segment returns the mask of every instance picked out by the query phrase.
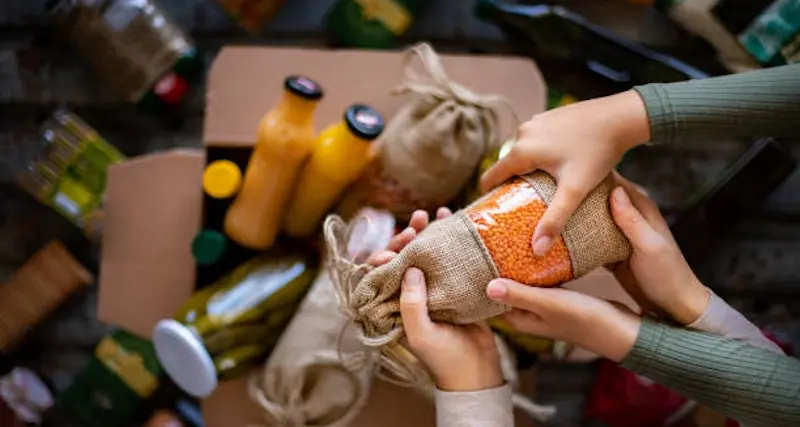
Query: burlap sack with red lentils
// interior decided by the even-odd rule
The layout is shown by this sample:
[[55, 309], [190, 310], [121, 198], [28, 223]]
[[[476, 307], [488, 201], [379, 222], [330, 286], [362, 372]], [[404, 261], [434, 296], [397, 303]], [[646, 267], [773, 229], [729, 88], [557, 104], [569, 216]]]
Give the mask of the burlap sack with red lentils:
[[433, 222], [390, 262], [377, 268], [348, 261], [343, 243], [347, 230], [340, 218], [333, 216], [327, 217], [324, 231], [329, 254], [328, 266], [346, 313], [358, 326], [361, 340], [367, 345], [382, 348], [404, 336], [399, 307], [400, 288], [404, 272], [410, 267], [420, 268], [427, 282], [429, 311], [432, 319], [457, 324], [467, 324], [493, 317], [508, 311], [509, 307], [489, 299], [485, 290], [489, 280], [502, 277], [533, 286], [551, 287], [579, 277], [598, 267], [627, 259], [631, 252], [630, 244], [613, 221], [609, 209], [609, 194], [613, 187], [613, 178], [609, 176], [589, 194], [569, 220], [563, 233], [543, 257], [533, 255], [531, 241], [539, 220], [554, 196], [556, 188], [555, 179], [543, 172], [536, 172], [526, 176], [514, 178], [448, 218]]
[[[488, 94], [478, 94], [449, 79], [435, 51], [425, 42], [408, 49], [405, 56], [403, 82], [391, 93], [406, 96], [408, 100], [392, 118], [379, 138], [374, 144], [375, 158], [348, 191], [336, 211], [348, 218], [362, 205], [390, 211], [400, 220], [408, 220], [412, 212], [418, 209], [432, 211], [451, 202], [470, 180], [480, 161], [490, 152], [501, 144], [498, 108], [503, 107], [516, 123], [513, 111], [504, 97]], [[415, 57], [422, 66], [423, 74], [415, 71]]]

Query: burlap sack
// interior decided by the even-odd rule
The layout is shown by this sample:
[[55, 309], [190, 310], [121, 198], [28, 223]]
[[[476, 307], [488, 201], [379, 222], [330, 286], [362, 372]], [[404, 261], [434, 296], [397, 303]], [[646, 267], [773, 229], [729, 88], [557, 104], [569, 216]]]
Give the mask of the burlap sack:
[[[399, 218], [406, 220], [415, 209], [433, 210], [450, 202], [470, 179], [482, 158], [501, 143], [497, 107], [508, 104], [504, 98], [494, 95], [479, 95], [449, 80], [437, 55], [428, 44], [421, 43], [406, 52], [404, 82], [392, 93], [412, 95], [411, 99], [393, 117], [376, 143], [376, 159], [354, 185], [339, 210], [347, 217], [357, 206], [366, 205], [389, 210]], [[424, 78], [414, 72], [411, 62], [415, 57], [419, 58], [428, 76]]]
[[[365, 351], [348, 319], [339, 308], [338, 297], [327, 271], [322, 270], [266, 363], [264, 370], [250, 378], [248, 389], [250, 396], [263, 409], [265, 422], [272, 427], [347, 427], [358, 414], [368, 397], [377, 358], [377, 353]], [[368, 223], [359, 223], [367, 226], [353, 228], [352, 238], [348, 238], [348, 256], [362, 261], [371, 252], [385, 247], [393, 234], [394, 222], [389, 213], [363, 209], [359, 216], [366, 216]]]
[[[346, 229], [343, 222], [335, 215], [326, 219], [324, 230], [329, 253], [329, 268], [335, 283], [344, 297], [349, 316], [358, 324], [362, 341], [368, 346], [381, 347], [398, 340], [404, 334], [399, 310], [399, 294], [403, 274], [410, 266], [423, 270], [427, 283], [429, 312], [433, 320], [465, 324], [490, 318], [508, 311], [509, 307], [489, 299], [485, 291], [487, 283], [499, 275], [496, 265], [475, 227], [462, 209], [449, 218], [432, 223], [390, 262], [377, 268], [349, 261], [341, 247], [342, 236]], [[589, 194], [569, 220], [563, 234], [572, 267], [572, 277], [577, 278], [597, 267], [627, 259], [631, 253], [630, 244], [613, 221], [608, 206], [608, 198], [614, 181], [610, 176]], [[524, 177], [537, 191], [546, 204], [550, 203], [555, 192], [556, 184], [552, 177], [541, 171]]]

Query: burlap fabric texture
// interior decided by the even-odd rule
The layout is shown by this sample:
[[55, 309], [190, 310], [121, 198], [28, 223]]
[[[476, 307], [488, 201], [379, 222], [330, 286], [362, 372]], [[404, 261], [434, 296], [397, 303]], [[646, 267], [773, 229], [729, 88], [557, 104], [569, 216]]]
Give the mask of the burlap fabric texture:
[[[422, 270], [427, 281], [429, 313], [433, 320], [462, 324], [467, 324], [493, 317], [508, 311], [509, 307], [489, 299], [485, 291], [488, 282], [499, 276], [496, 266], [474, 226], [462, 210], [447, 219], [433, 222], [389, 263], [376, 268], [348, 260], [341, 244], [348, 229], [339, 217], [331, 216], [326, 219], [324, 230], [329, 253], [328, 268], [339, 291], [347, 314], [358, 325], [361, 341], [368, 346], [384, 347], [402, 337], [403, 328], [399, 310], [399, 296], [403, 273], [412, 266]], [[607, 199], [613, 186], [613, 179], [610, 175], [590, 193], [569, 220], [563, 234], [572, 266], [573, 278], [579, 277], [595, 268], [629, 258], [631, 249], [630, 244], [612, 220]], [[529, 181], [547, 204], [551, 203], [556, 187], [555, 180], [544, 172], [536, 172], [522, 177]]]
[[[363, 204], [389, 210], [399, 218], [407, 219], [415, 209], [430, 210], [445, 205], [453, 199], [470, 179], [482, 158], [502, 143], [499, 127], [498, 106], [506, 108], [516, 124], [516, 118], [506, 99], [497, 95], [480, 95], [450, 80], [434, 50], [428, 44], [422, 43], [408, 49], [405, 57], [403, 82], [392, 93], [398, 95], [409, 95], [409, 100], [392, 118], [375, 144], [377, 157], [353, 187], [343, 204], [346, 216], [349, 208]], [[413, 63], [418, 58], [426, 75], [415, 73]]]
[[[358, 339], [355, 328], [339, 307], [338, 296], [327, 271], [322, 270], [260, 373], [251, 377], [248, 386], [249, 395], [263, 410], [264, 421], [270, 427], [347, 427], [360, 412], [368, 396], [380, 354], [373, 349], [366, 349]], [[358, 217], [368, 219], [362, 223], [365, 227], [353, 227], [348, 238], [348, 256], [362, 261], [371, 252], [385, 247], [393, 235], [394, 221], [389, 213], [364, 208]]]

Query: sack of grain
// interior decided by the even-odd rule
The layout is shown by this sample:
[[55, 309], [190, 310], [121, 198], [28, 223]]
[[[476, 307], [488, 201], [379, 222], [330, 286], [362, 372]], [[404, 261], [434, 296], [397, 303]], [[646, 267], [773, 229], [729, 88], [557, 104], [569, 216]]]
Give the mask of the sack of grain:
[[432, 320], [466, 324], [487, 319], [508, 311], [509, 307], [488, 298], [485, 289], [490, 280], [500, 277], [535, 286], [554, 286], [581, 276], [597, 267], [627, 259], [632, 251], [629, 243], [613, 221], [608, 207], [608, 197], [614, 183], [611, 175], [591, 192], [568, 221], [566, 228], [550, 250], [543, 257], [534, 256], [530, 242], [539, 220], [555, 194], [556, 181], [543, 171], [510, 180], [466, 208], [443, 220], [433, 222], [389, 263], [376, 268], [350, 261], [342, 245], [346, 227], [339, 217], [331, 216], [325, 222], [325, 237], [329, 252], [328, 269], [343, 298], [347, 312], [360, 329], [362, 341], [369, 346], [385, 348], [403, 336], [403, 328], [399, 310], [399, 299], [402, 275], [411, 266], [421, 269], [427, 281], [429, 311]]

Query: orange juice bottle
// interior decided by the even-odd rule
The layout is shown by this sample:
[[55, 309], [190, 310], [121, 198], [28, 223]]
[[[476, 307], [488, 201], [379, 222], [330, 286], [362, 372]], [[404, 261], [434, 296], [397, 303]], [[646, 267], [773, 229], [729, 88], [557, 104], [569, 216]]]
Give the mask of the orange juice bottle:
[[261, 119], [258, 129], [257, 142], [248, 164], [241, 190], [225, 215], [224, 231], [232, 240], [248, 248], [261, 250], [269, 248], [275, 241], [282, 217], [299, 171], [311, 152], [316, 141], [313, 123], [313, 114], [322, 94], [321, 86], [305, 76], [290, 76], [284, 81], [285, 92], [280, 102]]
[[384, 121], [380, 113], [367, 105], [353, 105], [346, 110], [343, 121], [330, 126], [321, 133], [310, 158], [300, 174], [294, 193], [284, 218], [284, 232], [293, 237], [306, 237], [313, 233], [325, 214], [339, 197], [347, 186], [355, 180], [369, 163], [371, 156], [370, 142], [379, 136], [384, 126]]

